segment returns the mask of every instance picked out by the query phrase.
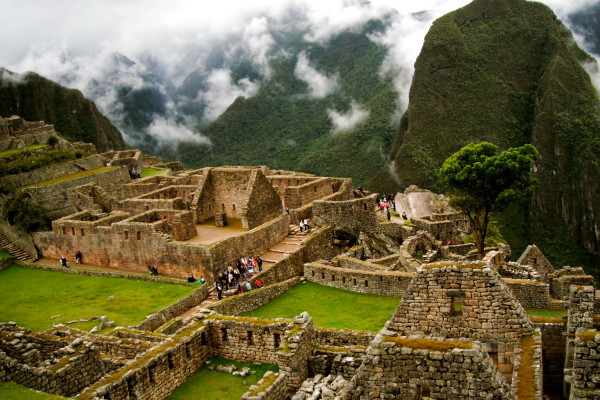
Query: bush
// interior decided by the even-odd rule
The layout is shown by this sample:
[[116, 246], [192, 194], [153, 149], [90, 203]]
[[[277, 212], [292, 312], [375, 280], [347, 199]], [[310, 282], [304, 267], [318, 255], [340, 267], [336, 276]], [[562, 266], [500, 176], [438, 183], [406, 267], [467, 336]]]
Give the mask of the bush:
[[25, 193], [14, 193], [4, 197], [0, 203], [0, 216], [4, 219], [11, 225], [27, 232], [32, 232], [51, 229], [51, 221], [46, 215], [44, 209], [37, 204]]

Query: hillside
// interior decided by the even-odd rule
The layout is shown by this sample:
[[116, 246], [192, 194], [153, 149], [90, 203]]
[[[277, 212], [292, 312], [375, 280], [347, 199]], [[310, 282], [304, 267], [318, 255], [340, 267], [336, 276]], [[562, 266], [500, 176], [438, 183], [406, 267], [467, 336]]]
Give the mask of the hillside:
[[593, 60], [574, 43], [570, 33], [547, 7], [542, 4], [520, 0], [476, 0], [465, 7], [441, 17], [432, 25], [416, 63], [410, 94], [410, 105], [402, 120], [390, 156], [390, 162], [371, 182], [370, 188], [392, 190], [415, 184], [437, 191], [443, 191], [438, 172], [443, 160], [469, 142], [491, 141], [504, 149], [528, 143], [534, 144], [540, 152], [540, 158], [533, 173], [540, 181], [539, 187], [531, 200], [499, 216], [503, 227], [503, 232], [518, 254], [528, 242], [535, 243], [556, 263], [588, 263], [598, 259], [600, 240], [596, 219], [600, 209], [600, 133], [597, 93], [581, 63]]
[[[162, 158], [178, 158], [189, 168], [233, 164], [256, 165], [265, 164], [273, 168], [283, 168], [333, 176], [349, 176], [358, 184], [364, 184], [382, 167], [395, 132], [392, 120], [397, 98], [391, 79], [382, 79], [378, 72], [387, 50], [366, 37], [378, 24], [358, 33], [348, 32], [335, 36], [325, 45], [308, 44], [299, 40], [286, 46], [297, 55], [278, 57], [271, 65], [273, 72], [265, 81], [256, 95], [248, 98], [240, 97], [215, 121], [201, 128], [202, 133], [212, 141], [212, 147], [190, 143], [183, 143], [163, 153]], [[310, 65], [324, 75], [337, 77], [337, 88], [328, 95], [320, 97], [311, 95], [308, 84], [296, 77], [295, 70], [300, 52], [305, 53]], [[330, 113], [334, 111], [347, 117], [358, 108], [367, 112], [369, 117], [346, 131], [334, 131]]]
[[100, 113], [93, 102], [85, 98], [80, 91], [66, 88], [37, 74], [32, 72], [20, 75], [11, 72], [0, 67], [0, 116], [7, 117], [17, 114], [27, 120], [34, 121], [42, 120], [53, 125], [58, 132], [70, 141], [80, 141], [93, 143], [99, 151], [123, 149], [127, 146], [120, 133], [105, 116]]

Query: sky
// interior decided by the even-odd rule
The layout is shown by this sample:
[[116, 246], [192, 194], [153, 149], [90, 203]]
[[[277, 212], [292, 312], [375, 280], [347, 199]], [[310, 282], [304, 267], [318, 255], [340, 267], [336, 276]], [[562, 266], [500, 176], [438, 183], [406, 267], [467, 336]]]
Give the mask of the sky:
[[[215, 1], [171, 0], [0, 0], [0, 66], [19, 73], [31, 70], [70, 87], [75, 87], [90, 96], [91, 83], [107, 78], [107, 69], [114, 68], [113, 53], [118, 52], [133, 60], [152, 57], [159, 61], [161, 72], [176, 86], [193, 70], [203, 68], [211, 47], [234, 36], [237, 40], [227, 42], [226, 54], [234, 55], [242, 53], [249, 57], [264, 75], [269, 76], [270, 51], [275, 43], [271, 30], [288, 26], [296, 26], [306, 31], [304, 39], [322, 43], [336, 33], [359, 26], [369, 20], [393, 13], [392, 23], [384, 32], [370, 39], [389, 48], [381, 73], [392, 75], [398, 94], [399, 112], [406, 108], [414, 63], [420, 51], [426, 33], [435, 18], [467, 4], [468, 0], [223, 0]], [[250, 96], [258, 91], [257, 83], [246, 80], [233, 82], [229, 69], [211, 71], [206, 91], [198, 95], [210, 100], [205, 111], [206, 119], [215, 119], [238, 95]], [[294, 74], [307, 83], [312, 97], [323, 97], [336, 89], [337, 77], [324, 75], [315, 70], [305, 54], [299, 54]], [[359, 104], [352, 104], [349, 116], [338, 110], [328, 110], [336, 132], [348, 129], [345, 119], [360, 122], [366, 117]], [[563, 21], [567, 14], [599, 0], [543, 0]], [[141, 66], [121, 66], [121, 72], [109, 78], [136, 88], [144, 84], [140, 77], [146, 73]], [[108, 112], [115, 93], [107, 90], [92, 95], [102, 111]], [[179, 136], [188, 137], [192, 134], [183, 127], [172, 125], [173, 132], [166, 134], [165, 141]], [[168, 130], [169, 118], [157, 121], [156, 132]]]

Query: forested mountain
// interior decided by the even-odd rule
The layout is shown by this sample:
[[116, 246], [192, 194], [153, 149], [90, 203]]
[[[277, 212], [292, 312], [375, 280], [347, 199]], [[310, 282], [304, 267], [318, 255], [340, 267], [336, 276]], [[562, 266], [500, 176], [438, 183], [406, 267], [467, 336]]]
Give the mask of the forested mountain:
[[[179, 158], [188, 167], [231, 164], [268, 165], [272, 168], [283, 168], [334, 176], [350, 176], [360, 184], [369, 180], [383, 164], [396, 129], [393, 119], [397, 94], [390, 79], [382, 79], [379, 72], [386, 50], [367, 38], [378, 27], [376, 23], [359, 32], [346, 32], [336, 36], [324, 45], [309, 44], [300, 40], [286, 46], [294, 56], [284, 55], [273, 61], [271, 76], [263, 82], [257, 93], [249, 98], [239, 97], [213, 122], [201, 128], [202, 133], [210, 139], [212, 145], [183, 143], [166, 150], [164, 156], [168, 158]], [[306, 61], [321, 74], [332, 78], [331, 91], [315, 95], [312, 88], [295, 73], [298, 63]], [[336, 129], [334, 123], [337, 113], [340, 126]], [[349, 124], [345, 130], [343, 123]]]
[[111, 149], [125, 149], [126, 145], [121, 134], [109, 120], [97, 110], [96, 105], [91, 101], [85, 98], [80, 91], [66, 88], [35, 73], [30, 73], [19, 75], [0, 67], [0, 116], [7, 117], [14, 115], [18, 115], [29, 121], [44, 121], [49, 124], [53, 124], [56, 130], [70, 141], [82, 141], [95, 144], [99, 151], [105, 151]]
[[539, 180], [539, 187], [532, 198], [500, 217], [505, 235], [518, 253], [528, 243], [536, 243], [557, 263], [589, 263], [600, 250], [600, 240], [597, 219], [600, 212], [600, 127], [598, 94], [582, 64], [593, 64], [593, 59], [577, 47], [570, 32], [555, 16], [551, 10], [542, 4], [520, 0], [475, 0], [470, 4], [435, 21], [426, 37], [424, 45], [415, 65], [408, 110], [404, 115], [390, 155], [391, 162], [376, 177], [370, 185], [375, 188], [396, 189], [413, 184], [444, 192], [438, 172], [443, 160], [469, 142], [491, 141], [504, 149], [528, 143], [535, 145], [541, 155], [533, 173]]

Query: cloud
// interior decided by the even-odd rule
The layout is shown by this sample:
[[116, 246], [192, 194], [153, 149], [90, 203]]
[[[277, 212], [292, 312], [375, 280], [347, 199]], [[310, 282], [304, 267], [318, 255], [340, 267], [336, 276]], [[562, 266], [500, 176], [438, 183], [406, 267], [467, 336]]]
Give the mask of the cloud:
[[231, 76], [231, 71], [226, 69], [217, 69], [212, 72], [208, 79], [209, 90], [201, 93], [200, 97], [207, 105], [205, 113], [205, 117], [210, 120], [214, 120], [230, 106], [236, 98], [241, 96], [246, 97], [251, 97], [256, 94], [259, 88], [258, 84], [246, 78], [240, 80], [237, 84], [233, 83]]
[[320, 73], [310, 65], [309, 61], [305, 53], [303, 52], [299, 54], [294, 73], [294, 75], [308, 84], [310, 95], [315, 98], [323, 98], [334, 92], [338, 86], [337, 76], [328, 76]]
[[369, 115], [369, 111], [362, 108], [356, 102], [352, 101], [351, 106], [349, 111], [344, 114], [332, 109], [327, 110], [328, 115], [333, 125], [332, 129], [332, 133], [339, 133], [352, 130], [367, 119]]
[[167, 143], [178, 141], [183, 141], [199, 143], [209, 145], [211, 145], [211, 141], [205, 136], [199, 133], [196, 133], [183, 125], [177, 124], [170, 120], [160, 117], [156, 117], [147, 129], [148, 132], [156, 139], [160, 142]]

